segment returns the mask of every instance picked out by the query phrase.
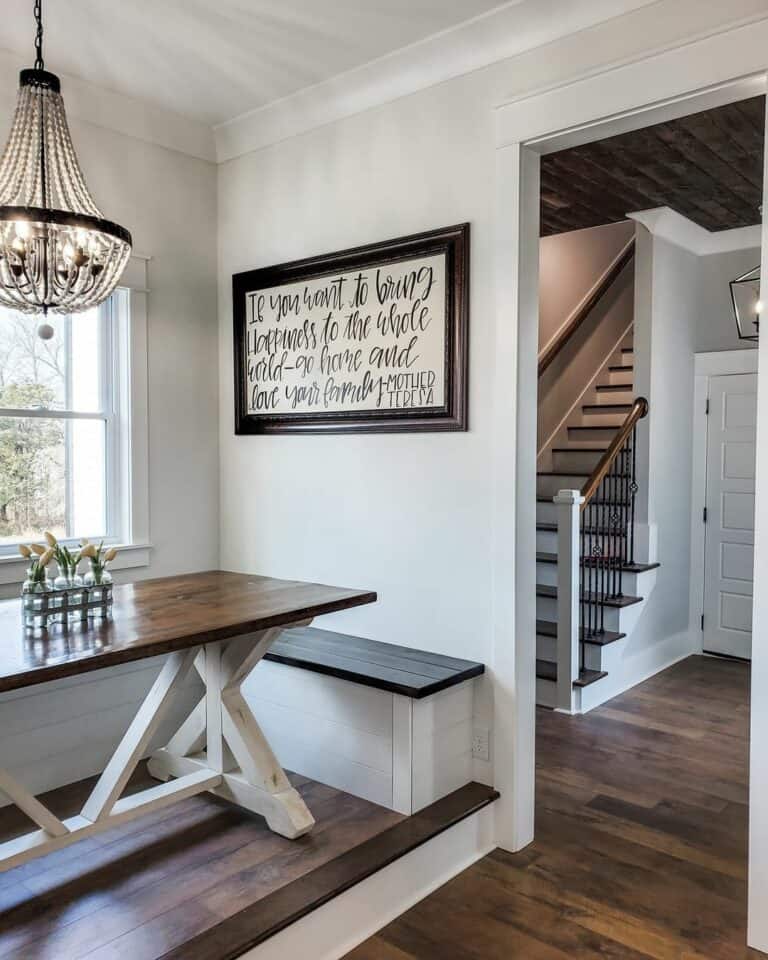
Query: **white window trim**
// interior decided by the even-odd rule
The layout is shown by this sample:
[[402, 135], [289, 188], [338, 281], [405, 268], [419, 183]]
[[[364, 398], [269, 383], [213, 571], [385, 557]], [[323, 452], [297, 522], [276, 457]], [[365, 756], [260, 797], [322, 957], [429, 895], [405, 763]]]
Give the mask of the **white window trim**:
[[[108, 478], [107, 491], [119, 490], [118, 504], [108, 502], [107, 509], [110, 528], [127, 532], [117, 543], [120, 552], [110, 566], [115, 570], [132, 569], [149, 566], [152, 547], [149, 530], [148, 378], [147, 285], [148, 257], [134, 254], [130, 259], [115, 295], [120, 296], [120, 290], [129, 291], [130, 319], [125, 316], [115, 326], [115, 335], [121, 338], [117, 353], [126, 360], [118, 364], [128, 375], [122, 377], [120, 369], [112, 372], [117, 379], [116, 386], [121, 395], [115, 426], [118, 432], [116, 455], [108, 467], [119, 474], [119, 478]], [[0, 586], [23, 581], [27, 564], [23, 559], [15, 556], [0, 557]]]

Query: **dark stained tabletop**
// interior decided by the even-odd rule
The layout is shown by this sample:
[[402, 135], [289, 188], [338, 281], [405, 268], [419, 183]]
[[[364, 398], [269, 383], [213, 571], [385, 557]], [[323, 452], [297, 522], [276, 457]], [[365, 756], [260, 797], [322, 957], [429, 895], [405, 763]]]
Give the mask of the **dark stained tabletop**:
[[0, 693], [195, 646], [374, 602], [377, 595], [373, 592], [219, 571], [213, 571], [115, 586], [112, 620], [90, 620], [87, 625], [52, 625], [45, 631], [23, 628], [20, 598], [0, 602]]

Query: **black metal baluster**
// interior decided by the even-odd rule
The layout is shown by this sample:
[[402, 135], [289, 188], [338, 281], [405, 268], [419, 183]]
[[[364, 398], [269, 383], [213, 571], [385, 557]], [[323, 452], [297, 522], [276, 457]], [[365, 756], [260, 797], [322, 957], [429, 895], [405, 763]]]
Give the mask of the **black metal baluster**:
[[628, 563], [634, 563], [634, 538], [635, 516], [635, 501], [637, 489], [636, 476], [636, 439], [637, 429], [635, 425], [633, 429], [631, 437], [631, 480], [630, 484], [631, 502], [630, 524], [629, 535], [629, 548]]
[[597, 600], [599, 616], [599, 627], [598, 631], [601, 635], [604, 631], [604, 598], [606, 591], [606, 555], [607, 551], [606, 528], [606, 511], [607, 485], [604, 479], [600, 486], [600, 495], [598, 540], [600, 549], [599, 557], [600, 573]]

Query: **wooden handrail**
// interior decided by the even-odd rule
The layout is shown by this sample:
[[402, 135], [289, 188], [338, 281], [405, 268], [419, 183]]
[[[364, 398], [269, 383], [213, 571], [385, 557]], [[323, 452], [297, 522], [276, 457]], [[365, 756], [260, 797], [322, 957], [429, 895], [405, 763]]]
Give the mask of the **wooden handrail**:
[[581, 490], [581, 495], [584, 499], [581, 507], [582, 511], [598, 489], [633, 430], [639, 420], [647, 415], [649, 407], [648, 401], [643, 397], [637, 397], [634, 402], [632, 408], [619, 431], [598, 463], [589, 479]]
[[596, 305], [603, 297], [625, 267], [635, 255], [635, 240], [633, 236], [616, 257], [564, 324], [552, 340], [543, 348], [538, 358], [538, 376], [540, 377], [575, 333]]

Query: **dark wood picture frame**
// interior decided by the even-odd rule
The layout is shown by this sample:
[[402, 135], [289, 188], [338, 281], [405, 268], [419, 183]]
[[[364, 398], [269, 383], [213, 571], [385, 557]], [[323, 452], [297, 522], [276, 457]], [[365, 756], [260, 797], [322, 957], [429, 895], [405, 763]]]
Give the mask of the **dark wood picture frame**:
[[[468, 429], [468, 355], [470, 225], [463, 223], [458, 225], [306, 259], [248, 271], [233, 275], [235, 434], [240, 435], [300, 433], [354, 433], [463, 431]], [[246, 296], [258, 290], [335, 274], [364, 269], [444, 253], [446, 258], [445, 295], [445, 404], [440, 407], [334, 412], [327, 411], [291, 413], [248, 413], [246, 365]]]

